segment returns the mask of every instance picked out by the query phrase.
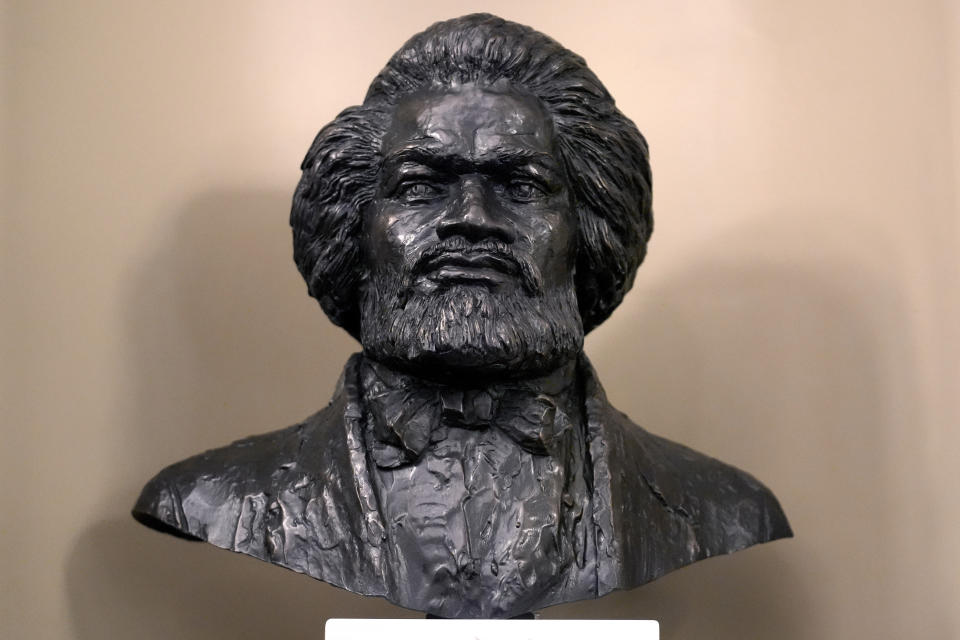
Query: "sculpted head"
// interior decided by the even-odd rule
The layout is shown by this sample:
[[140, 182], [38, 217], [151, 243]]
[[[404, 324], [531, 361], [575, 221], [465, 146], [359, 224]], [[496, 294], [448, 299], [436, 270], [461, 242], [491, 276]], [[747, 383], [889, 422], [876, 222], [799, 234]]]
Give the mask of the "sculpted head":
[[400, 367], [447, 376], [469, 371], [471, 375], [522, 376], [549, 371], [580, 353], [584, 334], [607, 318], [630, 287], [652, 229], [650, 170], [645, 140], [580, 57], [530, 28], [487, 15], [474, 15], [436, 24], [407, 42], [372, 83], [363, 105], [347, 109], [319, 133], [306, 156], [291, 215], [296, 261], [310, 291], [331, 319], [361, 341], [367, 354]]

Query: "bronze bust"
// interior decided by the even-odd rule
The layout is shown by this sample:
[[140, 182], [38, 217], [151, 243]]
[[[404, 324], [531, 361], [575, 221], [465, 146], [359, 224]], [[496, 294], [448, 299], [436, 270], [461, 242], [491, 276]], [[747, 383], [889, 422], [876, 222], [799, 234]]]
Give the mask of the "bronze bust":
[[635, 587], [700, 559], [791, 535], [789, 524], [773, 494], [747, 473], [643, 430], [610, 405], [583, 351], [583, 335], [607, 319], [631, 286], [652, 230], [651, 179], [646, 141], [581, 58], [536, 30], [479, 13], [435, 24], [406, 43], [375, 78], [362, 105], [349, 108], [321, 130], [306, 155], [291, 212], [295, 260], [313, 295], [333, 322], [361, 341], [363, 351], [349, 359], [330, 405], [299, 424], [200, 454], [166, 468], [147, 484], [132, 513], [140, 522], [165, 532], [254, 556], [344, 588], [442, 617], [511, 617], [539, 608]]

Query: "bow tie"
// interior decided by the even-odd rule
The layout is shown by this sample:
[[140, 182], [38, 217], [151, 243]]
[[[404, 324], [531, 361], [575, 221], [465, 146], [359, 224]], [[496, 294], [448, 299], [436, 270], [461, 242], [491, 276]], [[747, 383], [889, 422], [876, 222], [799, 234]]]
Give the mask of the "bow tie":
[[382, 468], [396, 468], [416, 461], [430, 444], [446, 438], [450, 428], [483, 429], [493, 427], [503, 431], [525, 450], [536, 455], [546, 455], [557, 450], [561, 437], [573, 427], [570, 418], [557, 402], [560, 397], [574, 388], [572, 370], [565, 368], [556, 374], [533, 382], [502, 383], [479, 389], [463, 389], [435, 384], [393, 370], [366, 358], [361, 369], [361, 380], [365, 405], [372, 418], [373, 439], [371, 453], [376, 464]]

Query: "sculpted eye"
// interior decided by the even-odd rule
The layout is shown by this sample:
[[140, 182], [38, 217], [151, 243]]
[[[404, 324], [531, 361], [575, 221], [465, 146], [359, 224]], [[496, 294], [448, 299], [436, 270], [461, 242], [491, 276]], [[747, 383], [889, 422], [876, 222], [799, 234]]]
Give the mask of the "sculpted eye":
[[395, 194], [397, 198], [413, 203], [427, 202], [437, 198], [443, 195], [444, 189], [439, 185], [424, 181], [409, 181], [399, 185]]
[[512, 199], [519, 202], [530, 202], [546, 195], [546, 191], [538, 184], [532, 181], [526, 180], [513, 180], [506, 185], [506, 194]]

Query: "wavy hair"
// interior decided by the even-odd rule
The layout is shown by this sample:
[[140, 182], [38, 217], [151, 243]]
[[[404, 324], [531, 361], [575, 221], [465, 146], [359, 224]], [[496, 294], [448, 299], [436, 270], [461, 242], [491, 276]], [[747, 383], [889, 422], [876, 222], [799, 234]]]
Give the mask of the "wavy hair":
[[582, 58], [534, 29], [487, 14], [475, 14], [437, 23], [409, 39], [373, 81], [362, 105], [344, 110], [317, 134], [301, 166], [302, 175], [294, 195], [290, 221], [293, 231], [295, 261], [311, 293], [331, 320], [359, 340], [362, 213], [375, 196], [381, 159], [380, 147], [394, 107], [403, 97], [422, 89], [471, 82], [492, 84], [503, 79], [540, 100], [553, 120], [561, 162], [579, 222], [575, 282], [578, 306], [585, 332], [601, 324], [622, 301], [645, 254], [652, 227], [652, 186], [647, 143], [632, 121], [621, 113], [609, 93]]

